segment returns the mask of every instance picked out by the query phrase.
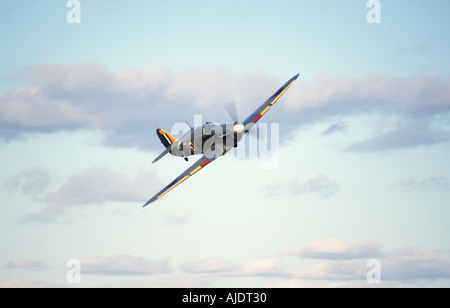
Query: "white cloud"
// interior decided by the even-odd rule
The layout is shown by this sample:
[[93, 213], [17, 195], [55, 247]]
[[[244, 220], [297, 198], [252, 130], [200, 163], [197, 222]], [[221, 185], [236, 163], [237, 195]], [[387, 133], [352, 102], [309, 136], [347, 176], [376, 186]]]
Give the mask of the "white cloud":
[[222, 258], [215, 257], [217, 258], [211, 258], [204, 260], [188, 262], [181, 265], [181, 267], [185, 272], [194, 273], [224, 273], [234, 271], [238, 268], [236, 265]]
[[[376, 259], [380, 261], [380, 272], [381, 284], [384, 281], [400, 283], [414, 283], [418, 285], [424, 284], [441, 279], [446, 280], [450, 280], [450, 260], [442, 258], [438, 253], [428, 252], [422, 249], [414, 248], [416, 249], [399, 250], [389, 253], [385, 253], [385, 256]], [[366, 276], [371, 268], [367, 267], [368, 258], [360, 258], [349, 260], [329, 260], [319, 263], [315, 263], [299, 270], [295, 273], [295, 277], [299, 279], [332, 280], [351, 281], [366, 281]]]
[[52, 223], [56, 221], [63, 216], [66, 212], [64, 207], [60, 204], [54, 204], [50, 203], [44, 208], [40, 211], [36, 213], [30, 213], [23, 216], [19, 221], [19, 222], [24, 224], [29, 223], [37, 223], [41, 224]]
[[[212, 121], [218, 114], [225, 114], [221, 108], [219, 113], [217, 107], [227, 100], [234, 99], [243, 103], [255, 100], [258, 96], [258, 91], [267, 87], [267, 97], [277, 88], [274, 79], [263, 73], [250, 71], [233, 73], [217, 67], [210, 67], [188, 70], [175, 74], [167, 68], [157, 67], [138, 69], [110, 70], [97, 63], [83, 63], [78, 65], [66, 66], [55, 64], [42, 64], [29, 68], [32, 76], [31, 84], [0, 94], [0, 130], [4, 139], [11, 139], [29, 132], [47, 132], [78, 129], [102, 129], [106, 132], [105, 144], [130, 147], [136, 146], [147, 148], [147, 142], [143, 143], [158, 124], [169, 127], [175, 123], [189, 119], [196, 114], [208, 115]], [[255, 109], [260, 102], [250, 108]]]
[[327, 74], [322, 74], [307, 82], [299, 83], [291, 92], [287, 104], [292, 111], [308, 108], [314, 108], [326, 106], [334, 111], [337, 104], [341, 111], [349, 112], [354, 111], [372, 110], [379, 108], [393, 111], [434, 113], [444, 109], [448, 110], [450, 106], [450, 77], [442, 75], [421, 75], [405, 78], [394, 78], [379, 74], [369, 74], [359, 78], [351, 76], [339, 77], [334, 77]]
[[89, 204], [93, 203], [98, 204], [107, 201], [140, 201], [145, 200], [148, 196], [148, 187], [156, 182], [151, 174], [141, 174], [135, 178], [130, 178], [105, 168], [94, 167], [86, 171], [75, 174], [70, 177], [67, 182], [62, 184], [58, 190], [47, 194], [43, 199], [48, 202], [55, 204]]
[[338, 132], [342, 132], [348, 130], [348, 125], [343, 121], [339, 121], [331, 125], [325, 130], [323, 131], [321, 135], [324, 136], [331, 135]]
[[[397, 127], [390, 131], [385, 131], [384, 127], [380, 130], [376, 134], [358, 142], [348, 145], [345, 149], [362, 153], [411, 148], [419, 146], [427, 146], [450, 141], [448, 128], [438, 125], [438, 117], [442, 115], [448, 116], [450, 109], [450, 77], [443, 75], [420, 75], [403, 78], [395, 78], [382, 75], [366, 75], [359, 78], [350, 76], [344, 77], [333, 77], [325, 73], [308, 82], [300, 82], [291, 88], [285, 104], [290, 110], [282, 120], [286, 122], [307, 123], [314, 121], [320, 121], [332, 116], [349, 116], [361, 114], [375, 113], [399, 116]], [[336, 126], [329, 128], [333, 131], [345, 128]]]
[[380, 245], [372, 241], [363, 241], [352, 243], [347, 243], [335, 238], [320, 238], [315, 241], [307, 245], [297, 247], [297, 248], [285, 251], [286, 254], [296, 255], [303, 258], [321, 259], [342, 260], [365, 258], [371, 258], [380, 257], [382, 254]]
[[[436, 251], [429, 251], [419, 248], [402, 249], [391, 251], [382, 250], [380, 244], [374, 241], [345, 242], [336, 238], [321, 238], [311, 243], [293, 249], [285, 250], [279, 258], [259, 258], [238, 264], [222, 258], [212, 258], [184, 263], [180, 267], [184, 272], [193, 275], [193, 280], [196, 275], [213, 280], [219, 277], [231, 279], [237, 277], [264, 277], [268, 279], [264, 284], [271, 287], [306, 287], [316, 286], [321, 287], [370, 286], [367, 280], [367, 275], [372, 268], [367, 261], [374, 259], [379, 261], [380, 266], [381, 286], [398, 286], [403, 284], [430, 285], [437, 280], [450, 281], [450, 259], [446, 258]], [[282, 256], [293, 255], [303, 260], [301, 268], [285, 267]]]
[[450, 280], [450, 260], [442, 257], [438, 251], [430, 251], [420, 248], [409, 248], [397, 250], [387, 255], [387, 257], [380, 259], [383, 279], [388, 280], [397, 280], [409, 282], [424, 280], [436, 280], [441, 279]]
[[21, 222], [26, 223], [30, 222], [45, 223], [53, 222], [64, 215], [71, 206], [96, 205], [111, 201], [144, 203], [151, 195], [152, 191], [155, 192], [163, 185], [156, 178], [154, 174], [148, 173], [141, 173], [134, 177], [126, 176], [106, 168], [94, 167], [86, 171], [77, 173], [69, 177], [66, 182], [62, 183], [58, 189], [47, 193], [38, 200], [46, 202], [47, 206], [39, 212], [28, 214], [21, 219]]
[[[436, 283], [450, 281], [450, 259], [438, 251], [431, 251], [420, 248], [399, 249], [391, 251], [382, 250], [377, 242], [371, 241], [347, 242], [334, 238], [321, 238], [309, 244], [287, 251], [275, 258], [256, 258], [240, 264], [220, 257], [214, 257], [196, 261], [185, 262], [176, 266], [181, 272], [176, 271], [169, 264], [169, 258], [157, 260], [125, 254], [80, 259], [82, 275], [112, 276], [136, 276], [139, 280], [124, 280], [125, 285], [148, 286], [165, 286], [169, 287], [190, 285], [196, 287], [207, 287], [215, 284], [226, 285], [231, 281], [242, 277], [265, 278], [257, 281], [264, 287], [344, 287], [348, 286], [371, 287], [366, 279], [371, 267], [367, 267], [367, 261], [374, 258], [379, 261], [381, 283], [376, 285], [381, 287], [410, 285], [415, 286], [432, 286]], [[0, 282], [1, 287], [52, 287], [49, 283], [33, 278], [15, 278]], [[29, 260], [21, 263], [9, 262], [5, 267], [10, 269], [43, 270], [49, 268], [44, 260]], [[287, 255], [295, 255], [302, 261], [300, 267], [283, 259]]]
[[304, 258], [316, 260], [321, 260], [321, 262], [315, 262], [302, 268], [294, 273], [294, 277], [298, 279], [328, 280], [355, 281], [366, 281], [366, 275], [371, 268], [367, 266], [367, 261], [371, 259], [375, 259], [379, 261], [380, 265], [381, 281], [387, 281], [401, 283], [422, 283], [425, 281], [434, 281], [439, 279], [450, 280], [450, 260], [443, 257], [436, 251], [430, 251], [420, 248], [401, 249], [390, 252], [382, 250], [380, 245], [376, 242], [372, 241], [364, 241], [348, 243], [335, 238], [321, 238], [307, 245], [283, 252], [286, 254], [295, 255], [303, 259]]
[[446, 192], [450, 191], [450, 182], [448, 178], [443, 176], [435, 176], [423, 179], [410, 178], [401, 180], [397, 185], [399, 187], [404, 188], [410, 191], [441, 191]]
[[243, 264], [239, 270], [237, 271], [236, 275], [249, 276], [278, 276], [283, 275], [283, 272], [281, 264], [279, 260], [271, 258], [260, 258], [262, 259], [257, 259], [249, 261]]
[[24, 194], [28, 194], [35, 195], [44, 192], [48, 186], [50, 182], [50, 173], [45, 169], [37, 165], [36, 167], [23, 170], [19, 174], [9, 177], [4, 183], [4, 187], [9, 190], [15, 190], [20, 189]]
[[60, 285], [56, 285], [52, 284], [40, 279], [28, 277], [26, 278], [16, 277], [11, 279], [3, 281], [0, 281], [0, 288], [49, 288], [60, 287]]
[[371, 152], [405, 148], [409, 148], [436, 144], [450, 141], [450, 137], [449, 132], [431, 127], [431, 119], [415, 119], [390, 131], [381, 133], [375, 136], [359, 142], [354, 143], [348, 146], [346, 150], [361, 152]]
[[341, 280], [345, 281], [352, 280], [366, 280], [366, 275], [369, 270], [366, 266], [366, 260], [356, 259], [358, 260], [350, 260], [330, 261], [319, 263], [315, 263], [311, 265], [305, 267], [295, 273], [294, 277], [301, 279], [328, 280]]
[[81, 266], [81, 274], [106, 275], [130, 276], [151, 275], [165, 273], [170, 273], [170, 269], [168, 264], [168, 260], [158, 261], [153, 261], [143, 257], [138, 257], [125, 254], [120, 255], [115, 255], [107, 257], [98, 257], [80, 260]]
[[[105, 134], [104, 143], [110, 146], [152, 148], [155, 144], [148, 141], [148, 137], [157, 125], [168, 129], [175, 123], [191, 119], [196, 114], [202, 114], [205, 120], [215, 121], [229, 120], [220, 106], [226, 101], [236, 100], [241, 120], [251, 112], [284, 83], [260, 71], [249, 71], [231, 72], [219, 67], [202, 67], [175, 73], [164, 67], [154, 67], [138, 69], [111, 70], [97, 63], [84, 63], [75, 65], [42, 64], [29, 68], [32, 77], [28, 84], [0, 94], [0, 138], [7, 140], [32, 132], [48, 132], [79, 129], [102, 129]], [[283, 129], [291, 129], [296, 126], [326, 119], [331, 116], [348, 115], [376, 112], [397, 114], [412, 122], [406, 126], [400, 126], [397, 130], [351, 145], [349, 149], [365, 152], [432, 144], [449, 141], [448, 132], [433, 128], [434, 116], [450, 112], [450, 77], [442, 75], [418, 75], [413, 77], [397, 78], [373, 74], [360, 77], [337, 77], [323, 74], [306, 83], [300, 77], [283, 97], [283, 103], [272, 112], [272, 119], [283, 120]]]
[[283, 276], [281, 261], [273, 258], [261, 258], [248, 261], [241, 265], [237, 265], [229, 261], [222, 258], [209, 258], [209, 259], [184, 263], [181, 267], [185, 272], [201, 274], [215, 274], [232, 277], [241, 276]]
[[14, 261], [9, 261], [5, 266], [6, 269], [19, 269], [37, 271], [42, 271], [48, 269], [48, 266], [45, 259], [38, 259], [34, 260], [28, 260], [18, 263], [12, 262]]

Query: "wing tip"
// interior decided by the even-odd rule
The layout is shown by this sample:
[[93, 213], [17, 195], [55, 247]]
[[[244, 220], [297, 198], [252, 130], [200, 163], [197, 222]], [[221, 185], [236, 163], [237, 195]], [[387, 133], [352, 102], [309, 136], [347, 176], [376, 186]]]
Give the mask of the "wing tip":
[[154, 202], [157, 198], [155, 198], [155, 197], [151, 199], [145, 203], [142, 207], [143, 208], [144, 208], [150, 204], [150, 203]]

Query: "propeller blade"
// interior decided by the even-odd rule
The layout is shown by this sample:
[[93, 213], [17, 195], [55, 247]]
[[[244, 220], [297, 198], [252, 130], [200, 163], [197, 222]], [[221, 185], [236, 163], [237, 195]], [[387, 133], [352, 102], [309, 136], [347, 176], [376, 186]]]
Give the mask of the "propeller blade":
[[233, 123], [238, 123], [238, 117], [237, 112], [236, 105], [235, 101], [230, 101], [225, 103], [224, 102], [223, 106], [232, 120], [235, 122]]

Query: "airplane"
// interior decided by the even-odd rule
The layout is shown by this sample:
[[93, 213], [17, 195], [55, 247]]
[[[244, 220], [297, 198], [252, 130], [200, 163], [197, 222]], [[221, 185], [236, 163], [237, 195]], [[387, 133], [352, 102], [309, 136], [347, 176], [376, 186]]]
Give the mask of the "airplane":
[[202, 157], [144, 204], [144, 207], [159, 199], [186, 180], [219, 157], [225, 155], [232, 147], [236, 147], [242, 138], [278, 100], [296, 80], [300, 74], [297, 74], [289, 80], [258, 108], [242, 122], [238, 121], [235, 104], [227, 104], [224, 106], [235, 123], [229, 124], [216, 124], [211, 122], [207, 122], [203, 125], [195, 128], [192, 128], [178, 140], [167, 132], [162, 129], [157, 129], [156, 132], [165, 149], [160, 155], [156, 157], [152, 163], [156, 162], [169, 153], [177, 157], [183, 157], [187, 162], [189, 156], [203, 154]]

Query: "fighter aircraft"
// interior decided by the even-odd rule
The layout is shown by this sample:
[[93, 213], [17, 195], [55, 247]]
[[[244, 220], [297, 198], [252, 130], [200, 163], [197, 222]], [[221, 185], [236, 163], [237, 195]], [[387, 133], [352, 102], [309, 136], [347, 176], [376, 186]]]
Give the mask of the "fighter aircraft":
[[235, 123], [231, 124], [216, 124], [209, 122], [201, 126], [191, 129], [178, 140], [167, 132], [161, 129], [157, 129], [156, 132], [165, 149], [159, 156], [154, 159], [153, 164], [164, 156], [169, 153], [175, 156], [182, 157], [187, 161], [189, 156], [203, 154], [201, 158], [165, 187], [144, 204], [144, 207], [159, 199], [217, 158], [226, 154], [232, 147], [236, 147], [244, 134], [250, 131], [251, 129], [259, 120], [277, 101], [297, 79], [299, 75], [299, 73], [289, 80], [257, 109], [245, 119], [242, 123], [238, 121], [235, 104], [227, 104], [225, 107]]

